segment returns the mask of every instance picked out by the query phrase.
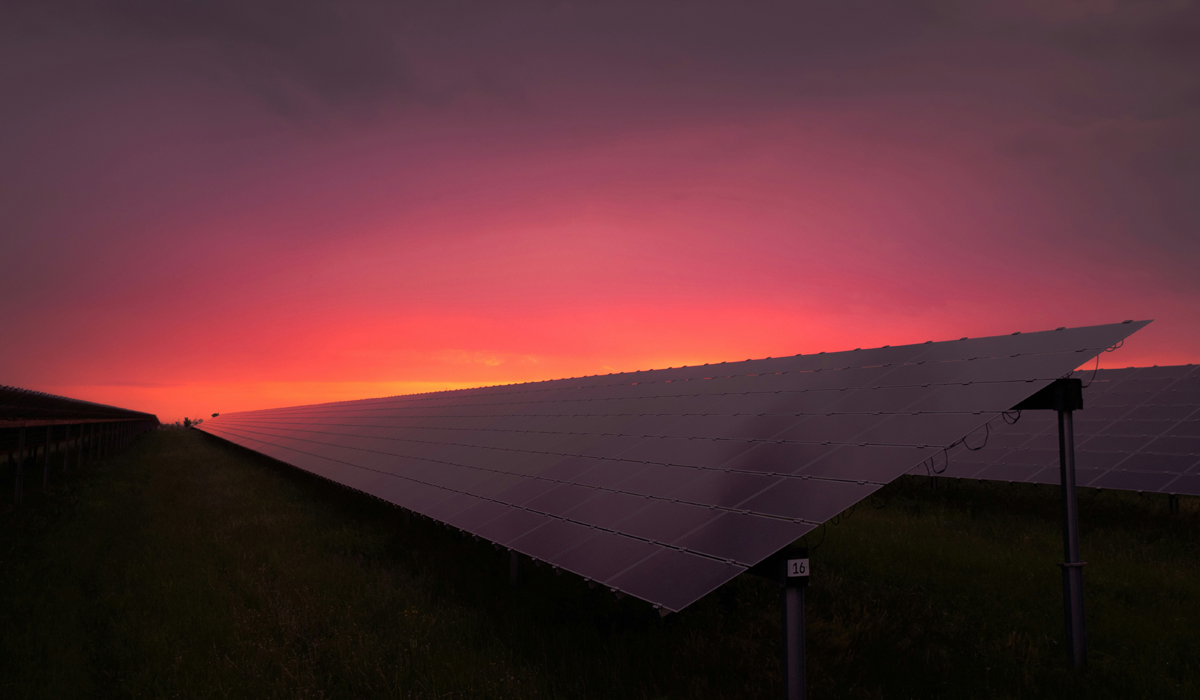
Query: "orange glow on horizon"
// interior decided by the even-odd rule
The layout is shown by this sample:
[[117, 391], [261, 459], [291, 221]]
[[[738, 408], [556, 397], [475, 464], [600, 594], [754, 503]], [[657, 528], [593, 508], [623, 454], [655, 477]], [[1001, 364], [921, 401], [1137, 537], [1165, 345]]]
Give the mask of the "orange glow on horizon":
[[[874, 342], [861, 341], [844, 333], [833, 333], [804, 342], [796, 340], [796, 334], [780, 333], [775, 337], [748, 337], [739, 342], [716, 343], [708, 354], [681, 351], [675, 355], [627, 355], [604, 365], [598, 358], [561, 356], [518, 356], [501, 353], [457, 351], [437, 353], [417, 373], [429, 378], [417, 380], [376, 379], [309, 381], [241, 381], [173, 383], [130, 385], [84, 385], [36, 387], [53, 393], [152, 412], [165, 422], [239, 411], [322, 403], [576, 377], [670, 367], [689, 366], [817, 352], [824, 346], [832, 351], [920, 342], [920, 334], [895, 330], [891, 337], [876, 337]], [[1152, 365], [1186, 364], [1185, 360], [1150, 351], [1135, 334], [1127, 343], [1128, 347], [1100, 357], [1100, 368]], [[789, 337], [804, 346], [801, 353], [791, 352], [785, 347]], [[1091, 360], [1079, 369], [1085, 373], [1097, 365]], [[677, 343], [686, 344], [691, 338], [675, 337]], [[936, 336], [925, 339], [947, 340], [952, 338]], [[1149, 333], [1155, 324], [1140, 332]], [[767, 347], [771, 352], [755, 351]], [[827, 345], [819, 344], [828, 337]]]

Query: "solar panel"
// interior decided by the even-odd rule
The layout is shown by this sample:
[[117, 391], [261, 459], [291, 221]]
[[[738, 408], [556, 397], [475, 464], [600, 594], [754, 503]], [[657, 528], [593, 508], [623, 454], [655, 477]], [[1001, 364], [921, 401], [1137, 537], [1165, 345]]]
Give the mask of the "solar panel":
[[[1200, 367], [1193, 365], [1102, 370], [1079, 373], [1084, 383], [1084, 408], [1074, 413], [1077, 485], [1081, 486], [1173, 494], [1200, 495]], [[1059, 484], [1059, 467], [1057, 415], [1052, 411], [1023, 412], [1015, 424], [994, 419], [989, 426], [986, 447], [976, 452], [959, 447], [948, 453], [948, 464], [940, 476], [1048, 484]], [[912, 473], [935, 474], [928, 465], [915, 469]], [[969, 440], [973, 447], [981, 443], [984, 436], [980, 434], [977, 442]]]
[[227, 414], [201, 424], [201, 430], [435, 519], [669, 611], [677, 611], [759, 562], [1146, 324], [1130, 322], [1097, 327], [617, 374]]

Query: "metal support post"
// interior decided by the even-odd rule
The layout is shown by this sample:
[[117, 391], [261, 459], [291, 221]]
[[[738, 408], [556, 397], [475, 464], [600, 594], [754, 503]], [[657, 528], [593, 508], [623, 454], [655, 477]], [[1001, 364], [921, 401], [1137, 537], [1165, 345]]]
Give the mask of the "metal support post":
[[43, 464], [43, 487], [44, 489], [48, 487], [50, 455], [51, 441], [53, 426], [47, 425], [46, 430], [45, 452]]
[[515, 587], [519, 584], [520, 576], [520, 564], [519, 555], [516, 550], [509, 550], [509, 576], [510, 586]]
[[62, 450], [63, 454], [63, 470], [64, 476], [68, 471], [69, 461], [71, 452], [70, 448], [71, 444], [70, 439], [70, 426], [69, 424], [65, 426], [65, 431]]
[[1073, 425], [1073, 411], [1083, 408], [1082, 381], [1073, 377], [1057, 380], [1015, 406], [1015, 410], [1055, 410], [1058, 416], [1060, 467], [1060, 488], [1062, 503], [1064, 561], [1061, 565], [1063, 589], [1066, 647], [1074, 670], [1082, 670], [1086, 665], [1087, 650], [1082, 567], [1086, 564], [1080, 560], [1080, 553]]
[[1062, 568], [1065, 622], [1067, 635], [1067, 648], [1074, 670], [1083, 670], [1086, 666], [1087, 648], [1082, 567], [1086, 564], [1080, 560], [1080, 553], [1073, 430], [1073, 410], [1058, 410], [1061, 491], [1063, 515], [1064, 561]]
[[1179, 496], [1176, 494], [1168, 494], [1168, 509], [1170, 514], [1178, 514], [1180, 510]]
[[19, 430], [15, 483], [15, 490], [14, 501], [15, 505], [20, 505], [22, 498], [23, 468], [25, 445], [25, 435], [26, 429], [23, 425]]
[[809, 562], [807, 550], [795, 550], [780, 558], [780, 584], [782, 591], [783, 653], [783, 700], [804, 700], [806, 696], [805, 615], [805, 592], [809, 579]]

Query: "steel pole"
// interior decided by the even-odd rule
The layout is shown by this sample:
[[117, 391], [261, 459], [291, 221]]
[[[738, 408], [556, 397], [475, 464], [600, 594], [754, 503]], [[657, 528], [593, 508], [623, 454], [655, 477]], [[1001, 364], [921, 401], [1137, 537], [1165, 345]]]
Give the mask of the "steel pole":
[[783, 639], [781, 661], [783, 680], [782, 688], [784, 700], [804, 700], [807, 695], [805, 648], [805, 589], [808, 585], [810, 570], [807, 549], [790, 547], [775, 555], [773, 566], [781, 591], [781, 606]]
[[70, 448], [70, 426], [69, 424], [65, 426], [65, 432], [63, 442], [63, 455], [64, 459], [63, 464], [63, 472], [65, 475], [68, 471], [69, 461], [71, 451]]
[[16, 471], [14, 501], [15, 505], [20, 505], [22, 497], [23, 468], [25, 444], [25, 433], [26, 429], [23, 425], [19, 430]]
[[520, 564], [519, 555], [516, 550], [509, 550], [509, 574], [510, 586], [515, 587], [519, 584], [520, 576]]
[[1082, 670], [1086, 667], [1087, 648], [1082, 567], [1086, 564], [1080, 560], [1080, 553], [1073, 430], [1073, 412], [1069, 410], [1059, 410], [1058, 415], [1064, 551], [1064, 562], [1061, 566], [1063, 579], [1064, 608], [1067, 648], [1074, 670]]
[[51, 440], [53, 427], [49, 425], [46, 428], [45, 452], [43, 466], [43, 488], [49, 487], [48, 486]]
[[804, 700], [806, 696], [805, 623], [805, 594], [803, 586], [784, 585], [783, 589], [784, 667], [784, 700]]

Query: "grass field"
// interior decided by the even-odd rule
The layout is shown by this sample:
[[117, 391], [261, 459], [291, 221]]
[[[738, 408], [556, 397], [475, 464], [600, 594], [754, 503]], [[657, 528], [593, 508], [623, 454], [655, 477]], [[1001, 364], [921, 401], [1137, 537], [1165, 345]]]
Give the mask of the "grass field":
[[[645, 603], [590, 589], [577, 578], [526, 565], [521, 587], [507, 586], [507, 555], [424, 520], [407, 523], [399, 510], [190, 430], [144, 435], [128, 452], [27, 491], [24, 507], [0, 512], [0, 697], [66, 697], [741, 698], [778, 697], [779, 590], [766, 581], [745, 575], [683, 612], [661, 620]], [[1067, 670], [1063, 652], [1057, 488], [953, 481], [933, 494], [924, 479], [906, 479], [812, 538], [814, 580], [807, 600], [811, 698], [1200, 698], [1200, 511], [1196, 499], [1184, 499], [1180, 515], [1167, 514], [1166, 498], [1114, 492], [1080, 492], [1091, 667], [1081, 676]]]

